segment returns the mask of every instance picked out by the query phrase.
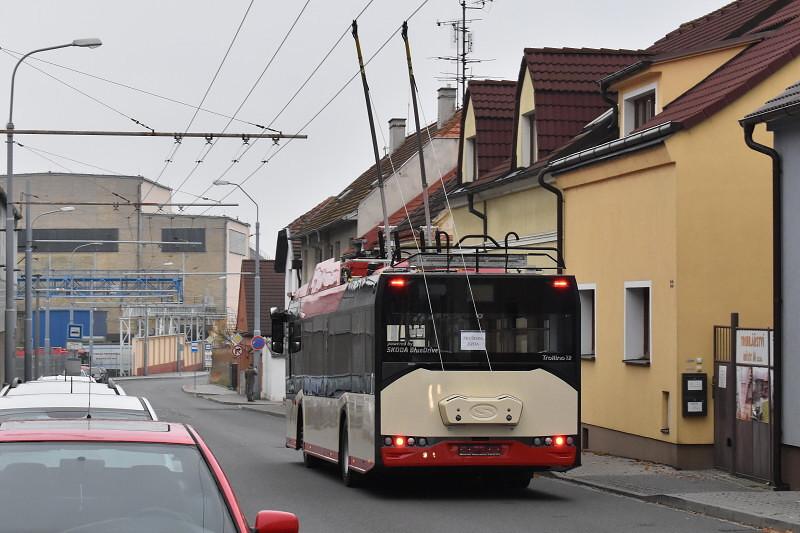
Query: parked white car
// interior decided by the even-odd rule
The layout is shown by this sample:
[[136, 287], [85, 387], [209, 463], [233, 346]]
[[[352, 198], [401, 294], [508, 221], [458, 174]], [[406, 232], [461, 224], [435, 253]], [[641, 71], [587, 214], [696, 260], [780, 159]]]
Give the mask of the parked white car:
[[15, 382], [0, 389], [0, 397], [11, 396], [45, 394], [87, 394], [91, 391], [91, 395], [115, 395], [120, 396], [125, 395], [125, 391], [110, 379], [108, 383], [96, 383], [90, 378], [78, 376], [66, 376], [66, 379], [51, 379], [37, 380], [21, 383]]
[[157, 420], [157, 416], [148, 400], [142, 397], [129, 396], [85, 394], [43, 393], [41, 394], [15, 395], [0, 397], [0, 423], [8, 421], [58, 419], [75, 419], [86, 418], [104, 420]]

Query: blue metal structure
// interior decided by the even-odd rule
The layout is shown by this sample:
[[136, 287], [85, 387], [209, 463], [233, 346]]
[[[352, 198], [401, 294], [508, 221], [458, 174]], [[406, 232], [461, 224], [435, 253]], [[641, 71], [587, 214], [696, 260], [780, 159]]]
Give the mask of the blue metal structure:
[[[67, 329], [70, 322], [69, 315], [69, 309], [60, 308], [50, 310], [50, 332], [51, 346], [65, 348], [67, 344]], [[107, 311], [101, 310], [95, 310], [93, 332], [96, 339], [106, 337], [108, 331], [107, 316]], [[85, 341], [88, 341], [90, 314], [89, 309], [77, 309], [73, 310], [73, 323], [82, 325]], [[45, 309], [34, 310], [34, 322], [38, 321], [38, 346], [43, 347], [45, 343]]]
[[[136, 297], [162, 303], [183, 303], [183, 281], [179, 273], [152, 275], [129, 275], [116, 271], [87, 271], [93, 274], [88, 276], [86, 271], [80, 273], [52, 271], [49, 276], [42, 274], [34, 275], [34, 293], [41, 298], [96, 299], [131, 298]], [[17, 287], [17, 299], [24, 298], [25, 276], [19, 276]]]

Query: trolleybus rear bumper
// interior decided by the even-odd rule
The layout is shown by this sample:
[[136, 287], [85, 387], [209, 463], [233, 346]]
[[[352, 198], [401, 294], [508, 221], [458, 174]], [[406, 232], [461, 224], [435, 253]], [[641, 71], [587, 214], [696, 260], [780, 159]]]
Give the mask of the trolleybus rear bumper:
[[524, 467], [540, 470], [565, 470], [577, 465], [577, 448], [573, 446], [531, 446], [519, 441], [484, 441], [479, 444], [486, 444], [485, 451], [479, 448], [465, 451], [464, 447], [477, 445], [476, 441], [451, 441], [447, 440], [426, 447], [414, 446], [401, 447], [385, 446], [380, 449], [383, 467], [448, 467], [471, 466]]

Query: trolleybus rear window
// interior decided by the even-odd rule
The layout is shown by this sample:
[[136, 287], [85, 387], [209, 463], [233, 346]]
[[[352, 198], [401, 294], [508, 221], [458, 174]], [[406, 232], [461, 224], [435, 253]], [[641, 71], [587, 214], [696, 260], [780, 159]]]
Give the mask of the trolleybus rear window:
[[487, 354], [497, 362], [574, 361], [575, 306], [570, 294], [559, 291], [540, 279], [509, 279], [471, 280], [471, 291], [464, 278], [428, 279], [427, 288], [424, 280], [416, 277], [404, 287], [388, 287], [383, 310], [385, 338], [384, 362], [439, 362], [439, 349], [444, 361], [450, 363], [486, 361]]

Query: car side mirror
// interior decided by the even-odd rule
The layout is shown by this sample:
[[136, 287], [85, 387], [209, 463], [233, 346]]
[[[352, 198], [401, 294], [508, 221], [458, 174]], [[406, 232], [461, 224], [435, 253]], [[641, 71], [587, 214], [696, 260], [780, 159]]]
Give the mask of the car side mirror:
[[262, 510], [257, 513], [255, 524], [253, 529], [255, 533], [299, 533], [299, 521], [296, 515], [287, 512], [268, 510]]

